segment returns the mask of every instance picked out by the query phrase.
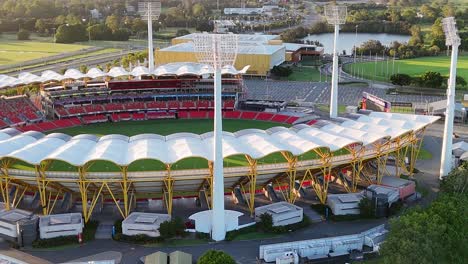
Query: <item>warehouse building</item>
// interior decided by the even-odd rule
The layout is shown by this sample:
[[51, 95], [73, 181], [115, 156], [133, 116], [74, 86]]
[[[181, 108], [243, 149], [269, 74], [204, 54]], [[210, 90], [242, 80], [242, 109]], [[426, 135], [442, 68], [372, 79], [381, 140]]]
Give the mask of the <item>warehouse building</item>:
[[[286, 62], [291, 62], [295, 63], [299, 62], [306, 56], [321, 56], [323, 53], [323, 48], [312, 45], [289, 43], [283, 43], [279, 35], [245, 34], [239, 34], [239, 44], [238, 54], [234, 66], [240, 69], [250, 65], [246, 75], [266, 76], [273, 67]], [[155, 51], [155, 59], [157, 64], [165, 64], [175, 62], [197, 62], [197, 60], [192, 42], [195, 33], [175, 38], [171, 41], [172, 46]]]

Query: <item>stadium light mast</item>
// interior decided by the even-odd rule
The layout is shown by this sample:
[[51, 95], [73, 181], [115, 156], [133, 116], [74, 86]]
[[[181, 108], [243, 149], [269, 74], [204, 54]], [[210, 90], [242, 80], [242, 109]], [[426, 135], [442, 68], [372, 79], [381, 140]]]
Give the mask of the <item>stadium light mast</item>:
[[330, 110], [330, 118], [336, 118], [338, 114], [338, 58], [337, 45], [340, 25], [345, 23], [347, 14], [347, 7], [340, 5], [329, 5], [325, 7], [324, 13], [328, 23], [334, 26], [334, 36], [333, 59], [332, 78], [331, 87]]
[[221, 70], [224, 66], [233, 65], [237, 56], [238, 46], [238, 36], [234, 34], [217, 34], [199, 33], [195, 35], [193, 40], [195, 53], [197, 58], [200, 63], [211, 65], [214, 70], [214, 99], [215, 103], [214, 114], [214, 136], [213, 153], [214, 157], [213, 172], [213, 185], [211, 222], [212, 226], [212, 239], [216, 241], [220, 241], [225, 239], [226, 232], [225, 221], [224, 192], [223, 158], [222, 141], [222, 114], [221, 110], [222, 106], [222, 93]]
[[157, 20], [161, 13], [161, 0], [146, 0], [138, 3], [138, 11], [142, 19], [146, 19], [148, 24], [148, 66], [149, 72], [153, 72], [155, 64], [154, 60], [153, 39], [153, 29], [152, 24], [153, 20]]
[[448, 175], [452, 166], [452, 141], [454, 117], [455, 101], [456, 72], [457, 68], [458, 47], [461, 43], [460, 37], [459, 37], [454, 17], [447, 17], [442, 20], [442, 25], [446, 40], [447, 47], [452, 46], [451, 61], [447, 92], [447, 105], [445, 119], [443, 141], [441, 157], [440, 175], [440, 179]]

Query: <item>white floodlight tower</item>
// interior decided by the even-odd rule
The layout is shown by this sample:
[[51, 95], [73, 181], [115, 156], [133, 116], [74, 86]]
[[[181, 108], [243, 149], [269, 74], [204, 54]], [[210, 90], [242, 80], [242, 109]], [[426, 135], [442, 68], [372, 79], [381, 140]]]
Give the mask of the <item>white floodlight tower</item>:
[[154, 62], [153, 37], [153, 29], [152, 24], [153, 20], [157, 20], [161, 12], [161, 0], [146, 0], [138, 3], [138, 11], [142, 19], [146, 19], [148, 24], [148, 68], [150, 72], [153, 72], [155, 63]]
[[329, 24], [334, 25], [334, 36], [333, 59], [332, 78], [331, 87], [330, 110], [330, 118], [336, 118], [338, 113], [338, 58], [337, 45], [340, 25], [345, 23], [347, 14], [347, 7], [338, 5], [329, 5], [325, 7], [325, 16]]
[[214, 114], [214, 139], [213, 150], [214, 158], [213, 169], [212, 216], [212, 239], [216, 241], [224, 240], [226, 232], [225, 223], [224, 190], [223, 160], [222, 141], [222, 97], [221, 70], [224, 66], [233, 65], [237, 56], [238, 40], [238, 36], [233, 34], [217, 34], [199, 33], [194, 36], [193, 42], [197, 59], [201, 63], [207, 64], [212, 66], [214, 70], [214, 99], [215, 103]]
[[458, 48], [461, 43], [460, 37], [458, 35], [454, 17], [447, 17], [442, 20], [443, 31], [444, 31], [446, 38], [446, 43], [447, 47], [452, 46], [451, 61], [447, 92], [447, 105], [445, 119], [444, 131], [441, 157], [440, 178], [447, 176], [451, 169], [452, 165], [452, 141], [454, 117], [455, 101], [456, 72], [457, 66]]

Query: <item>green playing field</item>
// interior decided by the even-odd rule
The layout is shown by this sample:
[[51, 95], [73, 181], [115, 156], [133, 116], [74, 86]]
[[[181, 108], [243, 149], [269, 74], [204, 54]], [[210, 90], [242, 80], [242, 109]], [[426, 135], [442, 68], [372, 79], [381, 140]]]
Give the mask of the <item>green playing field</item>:
[[[394, 64], [392, 60], [387, 61], [367, 62], [345, 65], [344, 70], [349, 73], [358, 72], [360, 77], [363, 72], [364, 79], [373, 79], [386, 82], [393, 73], [404, 73], [414, 77], [421, 75], [427, 71], [432, 71], [439, 72], [443, 75], [448, 75], [450, 66], [450, 57], [446, 56], [438, 56], [434, 57], [424, 57], [412, 59], [396, 60]], [[458, 56], [457, 75], [462, 77], [468, 81], [468, 55]]]

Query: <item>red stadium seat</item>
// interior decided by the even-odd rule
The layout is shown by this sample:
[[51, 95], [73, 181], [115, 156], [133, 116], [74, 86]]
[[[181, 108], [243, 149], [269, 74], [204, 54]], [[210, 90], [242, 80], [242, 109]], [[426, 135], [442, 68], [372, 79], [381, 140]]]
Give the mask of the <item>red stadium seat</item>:
[[128, 121], [132, 120], [132, 115], [129, 113], [118, 113], [117, 115], [119, 116], [119, 120], [122, 121]]
[[274, 115], [273, 113], [264, 112], [260, 112], [255, 119], [257, 120], [266, 121], [270, 121]]
[[73, 118], [68, 119], [70, 122], [76, 126], [81, 125], [82, 123], [80, 119], [75, 117]]
[[178, 110], [180, 106], [179, 101], [168, 101], [168, 109], [173, 110]]
[[182, 119], [186, 119], [190, 118], [189, 116], [189, 112], [187, 111], [179, 111], [178, 114], [178, 118]]
[[311, 125], [315, 124], [318, 120], [311, 120], [307, 122], [307, 125]]
[[223, 109], [227, 110], [231, 110], [234, 109], [235, 103], [235, 101], [233, 100], [225, 100], [223, 103]]
[[60, 128], [58, 127], [53, 123], [55, 122], [48, 122], [50, 121], [46, 122], [38, 123], [35, 125], [42, 130], [40, 131], [49, 131], [54, 130]]
[[101, 113], [105, 110], [104, 109], [101, 105], [97, 104], [92, 104], [84, 106], [85, 111], [88, 113]]
[[108, 120], [106, 116], [102, 114], [97, 114], [99, 115], [94, 115], [86, 116], [82, 117], [83, 120], [85, 124], [101, 123], [109, 121]]
[[69, 119], [59, 119], [61, 120], [56, 120], [52, 121], [57, 128], [65, 128], [75, 126]]
[[127, 110], [142, 110], [146, 109], [146, 106], [144, 102], [132, 102], [124, 104], [124, 108]]
[[34, 124], [30, 124], [32, 125], [28, 125], [20, 128], [23, 132], [31, 131], [35, 131], [44, 132], [42, 129]]
[[196, 109], [197, 108], [195, 102], [193, 101], [182, 101], [180, 108], [181, 109], [185, 110], [189, 110]]
[[4, 121], [0, 119], [0, 129], [7, 127], [8, 127], [8, 124]]
[[67, 110], [70, 115], [79, 115], [84, 114], [86, 113], [85, 109], [81, 106], [71, 106], [73, 107], [68, 107]]
[[285, 122], [285, 123], [292, 124], [300, 118], [296, 116], [292, 116], [288, 118]]
[[210, 102], [205, 100], [201, 100], [197, 102], [197, 108], [200, 110], [207, 110], [210, 106]]
[[285, 121], [289, 118], [291, 117], [289, 116], [280, 114], [276, 114], [271, 120], [272, 122], [285, 123]]
[[104, 109], [108, 112], [122, 111], [124, 110], [124, 106], [122, 104], [118, 103], [110, 103], [105, 105], [104, 104]]
[[240, 119], [246, 119], [251, 120], [256, 119], [256, 118], [258, 114], [257, 112], [256, 112], [245, 111], [241, 113]]
[[190, 118], [193, 119], [206, 119], [208, 115], [208, 112], [206, 111], [190, 111], [189, 114]]
[[163, 101], [153, 101], [151, 102], [147, 102], [146, 104], [146, 108], [149, 109], [161, 109], [165, 110], [169, 107], [167, 107], [167, 102]]
[[132, 115], [132, 119], [136, 121], [138, 121], [145, 120], [146, 118], [146, 117], [145, 113], [135, 113], [133, 114]]
[[227, 119], [239, 119], [242, 113], [243, 112], [237, 111], [227, 111], [223, 113], [223, 117]]
[[57, 116], [62, 117], [68, 116], [69, 114], [67, 110], [65, 108], [61, 107], [57, 107], [56, 109], [55, 107], [55, 111], [57, 115]]
[[208, 119], [214, 119], [214, 111], [208, 111]]

